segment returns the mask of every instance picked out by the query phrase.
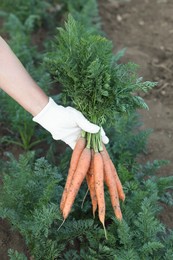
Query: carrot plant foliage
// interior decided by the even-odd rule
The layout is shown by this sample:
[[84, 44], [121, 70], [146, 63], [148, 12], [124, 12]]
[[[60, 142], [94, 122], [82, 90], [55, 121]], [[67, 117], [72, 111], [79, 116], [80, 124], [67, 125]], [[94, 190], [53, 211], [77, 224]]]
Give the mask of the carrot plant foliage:
[[97, 34], [93, 34], [78, 22], [75, 21], [70, 15], [64, 29], [59, 27], [53, 49], [45, 60], [51, 73], [54, 75], [55, 79], [63, 85], [63, 95], [65, 103], [70, 102], [79, 110], [91, 121], [100, 125], [114, 122], [116, 113], [129, 113], [138, 108], [147, 108], [147, 106], [143, 99], [139, 96], [134, 94], [138, 91], [147, 91], [157, 84], [156, 83], [150, 82], [142, 82], [142, 78], [137, 78], [137, 67], [134, 63], [122, 64], [116, 64], [116, 57], [112, 52], [112, 43], [107, 39]]
[[[107, 190], [105, 190], [106, 194], [107, 210], [107, 220], [106, 224], [108, 237], [108, 241], [104, 239], [103, 229], [100, 226], [97, 219], [92, 218], [89, 195], [87, 197], [82, 211], [81, 206], [84, 195], [86, 191], [86, 186], [84, 185], [76, 199], [73, 211], [67, 220], [59, 231], [57, 231], [62, 221], [62, 217], [58, 208], [65, 180], [64, 177], [68, 167], [68, 161], [69, 157], [68, 150], [60, 159], [61, 162], [58, 168], [52, 165], [43, 158], [36, 159], [34, 153], [30, 152], [26, 154], [21, 155], [18, 161], [10, 154], [1, 172], [3, 184], [0, 188], [0, 217], [9, 221], [22, 235], [25, 240], [30, 253], [34, 258], [39, 260], [62, 259], [82, 259], [86, 260], [93, 259], [104, 259], [113, 260], [117, 258], [121, 260], [127, 259], [145, 259], [170, 260], [173, 256], [172, 250], [173, 236], [173, 232], [159, 221], [158, 215], [161, 210], [159, 201], [166, 202], [165, 196], [173, 187], [173, 177], [159, 177], [156, 175], [157, 169], [161, 167], [165, 162], [160, 161], [149, 162], [145, 165], [141, 165], [136, 162], [136, 153], [131, 153], [132, 149], [131, 143], [136, 143], [136, 147], [144, 150], [144, 143], [139, 143], [135, 140], [146, 133], [140, 132], [132, 136], [132, 131], [136, 125], [135, 119], [131, 118], [131, 120], [119, 125], [119, 129], [127, 138], [126, 148], [120, 150], [119, 146], [121, 142], [119, 135], [115, 130], [112, 136], [112, 145], [109, 146], [109, 151], [113, 158], [118, 159], [118, 170], [121, 175], [126, 195], [126, 200], [122, 208], [124, 218], [121, 223], [112, 216], [112, 209]], [[21, 259], [14, 257], [19, 255], [12, 249], [8, 252], [12, 259]], [[118, 139], [118, 146], [113, 145]]]

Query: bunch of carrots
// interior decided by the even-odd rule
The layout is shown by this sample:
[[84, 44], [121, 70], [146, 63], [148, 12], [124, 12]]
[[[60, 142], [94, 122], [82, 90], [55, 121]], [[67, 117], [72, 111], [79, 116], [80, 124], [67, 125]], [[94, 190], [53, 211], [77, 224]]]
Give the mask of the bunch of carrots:
[[[67, 178], [65, 186], [61, 200], [60, 207], [64, 220], [65, 221], [69, 214], [81, 185], [84, 180], [86, 179], [91, 198], [93, 215], [95, 218], [95, 213], [98, 207], [98, 213], [99, 219], [102, 224], [104, 228], [106, 238], [107, 238], [105, 226], [105, 214], [106, 208], [105, 204], [104, 187], [104, 183], [107, 185], [110, 195], [111, 202], [115, 215], [118, 220], [122, 220], [122, 215], [120, 207], [120, 200], [125, 201], [125, 196], [120, 179], [119, 178], [117, 172], [111, 159], [110, 158], [105, 146], [101, 141], [101, 137], [100, 133], [96, 134], [83, 133], [83, 134], [78, 140], [72, 154], [71, 160]], [[93, 146], [91, 141], [91, 140], [93, 140]], [[97, 146], [97, 139], [99, 143]]]
[[[112, 52], [113, 47], [111, 41], [97, 34], [95, 35], [79, 22], [78, 23], [70, 14], [67, 23], [65, 23], [65, 28], [59, 28], [58, 36], [53, 44], [54, 50], [47, 55], [46, 63], [56, 81], [63, 85], [62, 99], [65, 105], [72, 105], [78, 110], [91, 122], [101, 127], [106, 124], [111, 125], [115, 123], [116, 116], [122, 114], [127, 114], [140, 108], [149, 108], [140, 96], [133, 94], [142, 91], [146, 92], [157, 84], [147, 81], [142, 83], [142, 78], [137, 77], [137, 68], [133, 63], [123, 64], [117, 64], [117, 60], [121, 57], [122, 53], [118, 53], [115, 57]], [[112, 205], [115, 215], [118, 220], [122, 220], [122, 215], [120, 207], [120, 200], [125, 201], [125, 196], [121, 183], [115, 168], [101, 139], [101, 133], [93, 134], [83, 132], [76, 145], [73, 151], [67, 179], [61, 201], [60, 206], [64, 220], [65, 221], [69, 214], [77, 194], [83, 181], [86, 179], [92, 203], [94, 217], [97, 209], [99, 218], [105, 230], [105, 210], [104, 183], [108, 188]]]

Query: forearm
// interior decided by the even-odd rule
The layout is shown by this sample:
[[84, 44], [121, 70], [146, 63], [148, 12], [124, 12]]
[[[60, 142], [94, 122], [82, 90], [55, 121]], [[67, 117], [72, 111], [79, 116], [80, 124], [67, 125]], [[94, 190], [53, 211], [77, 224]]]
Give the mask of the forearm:
[[6, 42], [0, 37], [0, 88], [4, 90], [5, 92], [15, 100], [26, 110], [34, 116], [38, 114], [45, 106], [48, 102], [48, 98], [41, 88], [35, 82], [31, 77], [18, 59], [12, 51]]

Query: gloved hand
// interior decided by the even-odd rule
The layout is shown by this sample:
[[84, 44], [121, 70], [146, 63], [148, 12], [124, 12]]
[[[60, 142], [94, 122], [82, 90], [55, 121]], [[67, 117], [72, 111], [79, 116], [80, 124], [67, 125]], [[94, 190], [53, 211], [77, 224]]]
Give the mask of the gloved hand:
[[[33, 116], [33, 121], [37, 122], [38, 123], [44, 128], [52, 134], [53, 139], [57, 140], [61, 140], [68, 144], [73, 150], [76, 143], [76, 142], [80, 135], [81, 131], [82, 130], [83, 130], [90, 133], [97, 133], [100, 129], [100, 127], [94, 124], [89, 122], [83, 115], [82, 113], [75, 109], [71, 107], [64, 107], [55, 103], [52, 98], [49, 98], [49, 102], [48, 103], [39, 114], [34, 117]], [[101, 127], [101, 132], [102, 140], [104, 144], [107, 144], [109, 141], [108, 137], [105, 134], [104, 130]]]

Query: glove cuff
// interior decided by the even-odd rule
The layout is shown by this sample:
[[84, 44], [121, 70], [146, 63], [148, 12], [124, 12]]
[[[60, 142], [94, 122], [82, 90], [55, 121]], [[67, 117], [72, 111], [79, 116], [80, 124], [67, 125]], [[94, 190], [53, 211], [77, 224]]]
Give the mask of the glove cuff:
[[56, 115], [63, 107], [59, 105], [57, 105], [51, 97], [49, 97], [49, 101], [47, 105], [43, 108], [41, 112], [40, 112], [32, 119], [33, 121], [38, 123], [39, 124], [44, 128], [50, 132], [52, 135], [52, 133], [54, 130], [54, 115]]
[[42, 117], [44, 117], [44, 115], [48, 112], [49, 114], [49, 110], [52, 109], [52, 108], [54, 104], [55, 103], [51, 97], [49, 97], [49, 100], [46, 106], [34, 117], [33, 116], [33, 121], [37, 122], [38, 124], [41, 119], [42, 121]]

